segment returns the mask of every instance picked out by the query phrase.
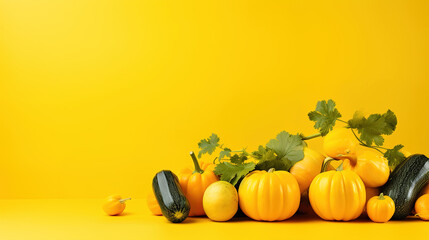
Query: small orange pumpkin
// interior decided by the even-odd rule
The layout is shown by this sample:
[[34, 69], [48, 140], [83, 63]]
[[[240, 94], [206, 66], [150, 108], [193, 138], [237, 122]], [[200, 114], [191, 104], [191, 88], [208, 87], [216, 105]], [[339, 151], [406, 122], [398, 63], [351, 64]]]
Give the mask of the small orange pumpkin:
[[379, 196], [375, 196], [370, 199], [367, 204], [367, 212], [368, 216], [373, 222], [382, 223], [389, 221], [392, 217], [395, 211], [395, 205], [393, 200], [388, 196], [384, 196], [382, 192]]
[[300, 191], [298, 183], [292, 174], [286, 171], [275, 171], [273, 167], [268, 171], [254, 171], [247, 175], [242, 181], [239, 187], [239, 204], [242, 211], [249, 217], [255, 220], [266, 221], [280, 221], [292, 217], [298, 209], [300, 201]]
[[147, 205], [149, 209], [152, 213], [154, 215], [158, 216], [162, 215], [162, 212], [155, 196], [153, 192], [154, 191], [150, 191], [147, 196], [146, 201], [147, 199]]
[[420, 219], [425, 220], [429, 220], [429, 194], [424, 194], [418, 198], [415, 204], [415, 210], [416, 214]]

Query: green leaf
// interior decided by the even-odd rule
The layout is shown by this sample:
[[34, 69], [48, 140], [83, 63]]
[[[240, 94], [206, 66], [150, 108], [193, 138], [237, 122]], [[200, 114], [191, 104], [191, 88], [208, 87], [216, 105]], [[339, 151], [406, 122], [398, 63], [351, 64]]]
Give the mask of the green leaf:
[[388, 160], [389, 164], [389, 166], [393, 169], [406, 159], [405, 158], [404, 154], [400, 151], [404, 146], [400, 144], [395, 146], [391, 149], [389, 149], [384, 153], [384, 157]]
[[201, 149], [199, 152], [198, 156], [199, 158], [204, 154], [209, 153], [207, 154], [211, 154], [217, 149], [215, 148], [219, 146], [219, 141], [220, 141], [219, 137], [215, 134], [214, 133], [207, 139], [202, 139], [198, 144], [199, 148]]
[[335, 102], [333, 100], [329, 99], [328, 101], [322, 100], [324, 101], [319, 101], [316, 106], [316, 110], [309, 113], [308, 112], [308, 116], [310, 120], [315, 122], [314, 128], [318, 129], [322, 136], [324, 136], [331, 130], [332, 130], [335, 125], [337, 119], [341, 117], [341, 115], [338, 110], [335, 106], [336, 106]]
[[276, 138], [269, 141], [266, 146], [270, 149], [273, 150], [276, 155], [281, 159], [285, 158], [293, 162], [296, 162], [303, 159], [304, 155], [303, 149], [305, 144], [300, 135], [292, 135], [287, 132], [283, 131], [277, 135]]
[[236, 185], [239, 181], [242, 178], [246, 175], [251, 171], [255, 169], [255, 163], [251, 162], [242, 164], [238, 164], [238, 165], [227, 162], [224, 162], [217, 164], [214, 171], [215, 174], [220, 175], [220, 180], [229, 182], [233, 185]]
[[219, 160], [221, 160], [225, 157], [231, 157], [231, 149], [227, 148], [224, 148], [219, 154]]
[[258, 149], [258, 151], [254, 151], [252, 154], [253, 158], [257, 159], [259, 162], [260, 163], [266, 161], [270, 161], [275, 160], [277, 156], [276, 155], [273, 150], [270, 149], [262, 146], [260, 145]]
[[377, 146], [382, 146], [384, 142], [384, 139], [382, 135], [389, 135], [393, 133], [396, 128], [397, 119], [394, 113], [390, 109], [386, 113], [382, 114], [372, 114], [367, 118], [364, 117], [362, 113], [358, 112], [355, 113], [352, 119], [347, 122], [350, 128], [357, 129], [360, 135], [360, 139], [368, 145], [372, 145], [373, 142]]
[[239, 154], [235, 154], [230, 158], [230, 162], [236, 164], [241, 164], [248, 159], [247, 155], [248, 156], [247, 152], [244, 151]]
[[292, 162], [287, 159], [283, 159], [277, 158], [273, 160], [260, 162], [257, 164], [256, 165], [255, 169], [258, 170], [263, 170], [267, 171], [272, 168], [273, 168], [276, 170], [282, 170], [289, 171], [292, 166], [293, 166]]

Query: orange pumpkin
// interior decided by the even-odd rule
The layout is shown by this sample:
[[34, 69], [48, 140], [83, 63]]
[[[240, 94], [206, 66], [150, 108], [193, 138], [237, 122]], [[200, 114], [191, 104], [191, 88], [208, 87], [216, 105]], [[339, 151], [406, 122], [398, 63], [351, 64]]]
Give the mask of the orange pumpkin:
[[338, 220], [347, 221], [355, 219], [360, 216], [364, 208], [366, 196], [365, 187], [361, 179], [355, 172], [348, 170], [341, 170], [339, 171], [331, 171], [320, 173], [312, 182], [309, 189], [309, 197], [312, 208], [318, 216], [325, 220]]
[[147, 199], [147, 205], [149, 209], [152, 213], [154, 215], [158, 215], [156, 216], [162, 215], [162, 213], [160, 207], [154, 194], [153, 191], [150, 191], [147, 196], [146, 201]]
[[181, 187], [185, 195], [189, 202], [191, 207], [190, 211], [189, 216], [201, 216], [205, 215], [203, 207], [203, 196], [206, 189], [211, 183], [218, 181], [218, 177], [214, 173], [210, 165], [206, 165], [206, 170], [202, 170], [195, 155], [192, 151], [191, 156], [194, 163], [195, 169], [193, 172], [189, 169], [185, 169], [180, 172], [178, 176]]
[[369, 218], [374, 222], [383, 223], [389, 221], [392, 217], [395, 211], [395, 206], [394, 201], [388, 196], [384, 196], [382, 192], [379, 196], [375, 196], [370, 199], [367, 204], [367, 213]]
[[239, 187], [239, 204], [242, 211], [249, 217], [255, 220], [268, 221], [279, 221], [284, 220], [293, 216], [299, 207], [300, 199], [300, 191], [298, 183], [292, 174], [286, 171], [275, 171], [273, 168], [268, 171], [254, 171], [247, 175], [242, 181]]
[[424, 194], [418, 198], [415, 204], [415, 211], [417, 216], [421, 218], [419, 219], [425, 220], [429, 220], [429, 194]]
[[290, 170], [290, 172], [296, 179], [299, 185], [301, 193], [306, 191], [310, 185], [312, 180], [320, 173], [323, 162], [325, 158], [323, 155], [307, 147], [304, 150], [304, 158], [300, 161], [294, 164]]

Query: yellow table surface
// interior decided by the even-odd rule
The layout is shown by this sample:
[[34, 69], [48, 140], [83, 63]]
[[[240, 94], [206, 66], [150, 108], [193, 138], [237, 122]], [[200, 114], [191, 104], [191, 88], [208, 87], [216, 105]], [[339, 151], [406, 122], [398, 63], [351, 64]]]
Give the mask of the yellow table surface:
[[163, 216], [152, 216], [148, 210], [143, 199], [134, 199], [128, 202], [127, 207], [123, 215], [114, 217], [106, 216], [102, 211], [100, 206], [103, 199], [29, 199], [27, 200], [0, 200], [0, 240], [19, 239], [205, 239], [265, 239], [269, 237], [283, 237], [283, 239], [387, 239], [410, 239], [414, 237], [422, 240], [429, 239], [429, 223], [413, 218], [402, 221], [392, 221], [382, 224], [373, 223], [364, 218], [349, 222], [334, 222], [324, 221], [317, 218], [303, 215], [296, 215], [290, 219], [282, 222], [256, 222], [244, 217], [221, 223], [213, 222], [206, 218], [189, 218], [180, 224], [169, 223]]

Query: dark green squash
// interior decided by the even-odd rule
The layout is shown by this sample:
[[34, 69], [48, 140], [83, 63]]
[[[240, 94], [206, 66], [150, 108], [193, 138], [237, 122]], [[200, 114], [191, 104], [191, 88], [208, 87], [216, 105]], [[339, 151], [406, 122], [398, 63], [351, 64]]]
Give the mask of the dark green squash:
[[403, 219], [408, 216], [411, 212], [418, 197], [419, 192], [420, 192], [429, 180], [429, 159], [424, 155], [417, 154], [410, 156], [399, 165], [395, 169], [391, 174], [388, 181], [384, 186], [382, 190], [383, 194], [391, 197], [395, 204], [395, 212], [392, 219]]
[[178, 178], [175, 174], [168, 170], [164, 170], [157, 173], [154, 178], [152, 184], [153, 190], [163, 215], [170, 221], [174, 223], [179, 223], [183, 221], [188, 217], [190, 210], [190, 205], [181, 188], [179, 183]]

